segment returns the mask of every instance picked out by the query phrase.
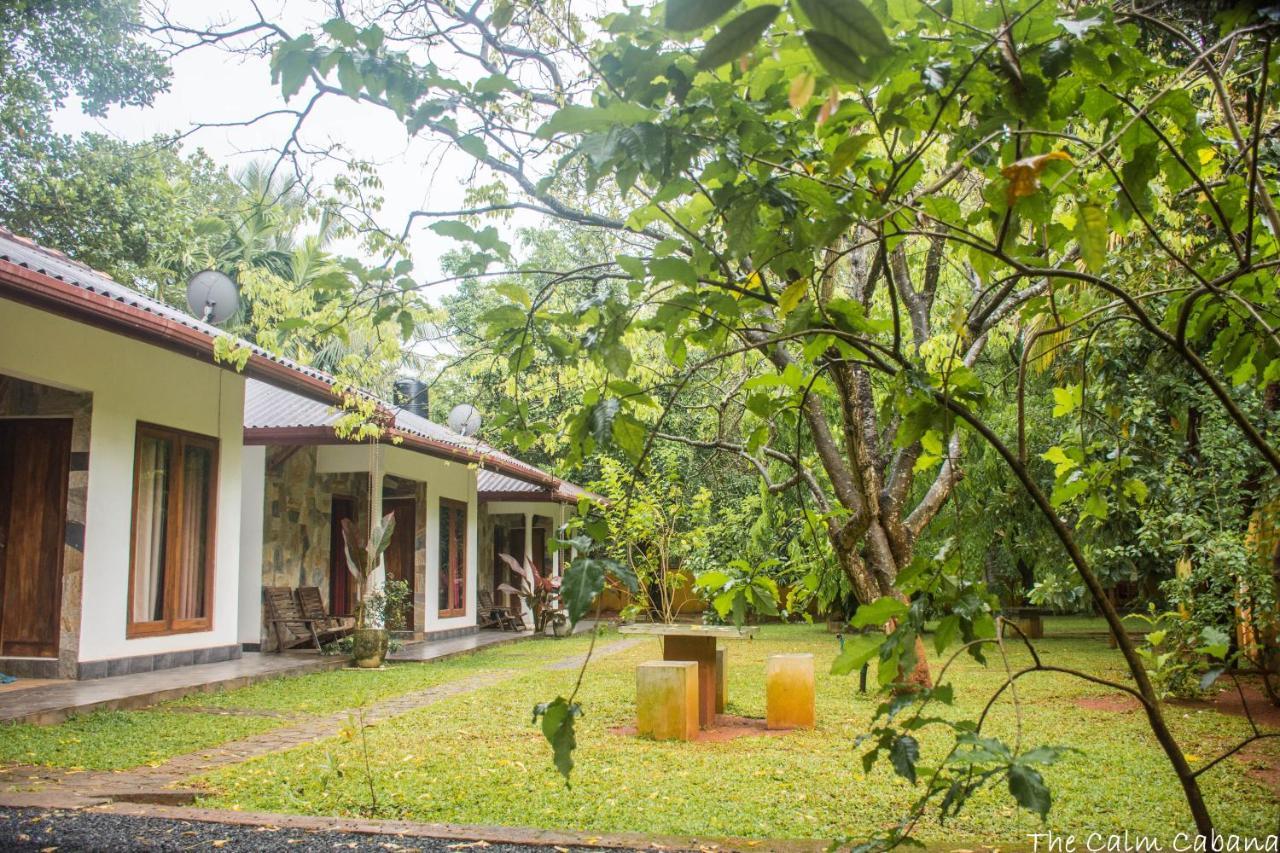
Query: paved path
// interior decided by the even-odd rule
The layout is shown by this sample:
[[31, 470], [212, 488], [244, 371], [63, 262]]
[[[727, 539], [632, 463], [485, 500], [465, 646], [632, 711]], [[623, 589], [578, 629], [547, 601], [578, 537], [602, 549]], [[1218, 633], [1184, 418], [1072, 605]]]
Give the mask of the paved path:
[[341, 658], [299, 653], [271, 654], [247, 652], [238, 660], [178, 667], [170, 669], [90, 680], [43, 682], [37, 686], [0, 692], [0, 722], [58, 723], [73, 715], [100, 709], [122, 709], [139, 708], [199, 692], [206, 692], [221, 688], [233, 689], [271, 678], [326, 670], [342, 666], [346, 662]]

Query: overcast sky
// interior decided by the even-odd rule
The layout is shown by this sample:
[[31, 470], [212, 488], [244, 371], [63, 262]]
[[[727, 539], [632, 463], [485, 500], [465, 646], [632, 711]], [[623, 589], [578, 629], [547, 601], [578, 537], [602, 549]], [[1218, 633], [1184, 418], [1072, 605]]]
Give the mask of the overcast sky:
[[[410, 140], [403, 127], [389, 112], [340, 98], [324, 98], [308, 119], [304, 139], [312, 146], [339, 143], [356, 157], [375, 164], [384, 186], [381, 225], [398, 232], [408, 211], [428, 207], [438, 210], [460, 208], [472, 161], [468, 156], [422, 139]], [[278, 87], [272, 85], [267, 59], [247, 59], [210, 47], [191, 50], [174, 59], [171, 91], [158, 97], [151, 108], [114, 109], [103, 119], [89, 117], [71, 103], [54, 118], [58, 130], [73, 133], [92, 130], [134, 142], [187, 130], [200, 123], [241, 121], [284, 106]], [[293, 120], [285, 115], [242, 128], [202, 128], [187, 138], [186, 149], [200, 148], [233, 170], [252, 159], [275, 158], [269, 152], [285, 141]], [[194, 26], [253, 19], [247, 0], [172, 0], [168, 4], [171, 20]], [[259, 4], [267, 18], [274, 16], [292, 33], [328, 18], [321, 5], [307, 0], [268, 0]], [[418, 280], [438, 278], [438, 258], [451, 244], [419, 224], [410, 239]], [[354, 252], [354, 246], [338, 246], [341, 251]], [[306, 90], [292, 102], [297, 107]]]

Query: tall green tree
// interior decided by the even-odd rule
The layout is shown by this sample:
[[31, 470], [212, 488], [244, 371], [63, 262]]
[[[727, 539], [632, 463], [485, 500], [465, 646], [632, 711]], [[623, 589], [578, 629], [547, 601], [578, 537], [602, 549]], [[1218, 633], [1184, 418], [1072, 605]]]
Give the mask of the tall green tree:
[[51, 114], [76, 96], [82, 109], [90, 115], [101, 116], [112, 106], [146, 106], [169, 85], [169, 70], [165, 56], [147, 41], [137, 0], [13, 0], [0, 6], [0, 194], [6, 191], [12, 167], [24, 161], [49, 156], [49, 146], [57, 141], [52, 129]]
[[[939, 616], [938, 651], [960, 638], [977, 651], [995, 630], [983, 591], [958, 579], [955, 550], [922, 556], [915, 546], [956, 487], [968, 441], [989, 445], [1021, 486], [1117, 636], [1134, 685], [1114, 684], [1139, 700], [1205, 838], [1215, 831], [1197, 776], [1165, 720], [1154, 687], [1078, 535], [1078, 518], [1140, 504], [1150, 489], [1126, 473], [1125, 453], [1080, 470], [1038, 464], [1053, 446], [1030, 446], [1025, 417], [1003, 418], [987, 360], [1023, 330], [1084, 336], [1116, 323], [1148, 338], [1185, 369], [1265, 467], [1280, 475], [1280, 450], [1235, 389], [1280, 381], [1277, 295], [1270, 275], [1279, 262], [1276, 164], [1266, 141], [1276, 123], [1275, 21], [1246, 4], [1209, 18], [1170, 7], [1046, 1], [792, 0], [784, 4], [672, 0], [653, 8], [629, 7], [585, 26], [560, 5], [498, 3], [472, 8], [419, 0], [421, 15], [339, 16], [312, 32], [287, 34], [265, 20], [250, 25], [274, 43], [273, 73], [301, 121], [321, 99], [347, 97], [388, 110], [412, 133], [452, 142], [503, 189], [453, 218], [414, 214], [470, 248], [470, 271], [515, 261], [499, 230], [471, 218], [520, 206], [569, 223], [614, 232], [630, 244], [612, 262], [626, 285], [577, 312], [548, 311], [542, 290], [513, 291], [486, 319], [489, 336], [513, 351], [516, 369], [528, 367], [531, 329], [570, 345], [559, 357], [588, 361], [612, 377], [604, 394], [586, 394], [566, 427], [582, 454], [611, 444], [641, 464], [685, 389], [728, 364], [744, 376], [721, 410], [736, 429], [694, 440], [759, 463], [764, 479], [806, 493], [862, 603], [856, 623], [886, 625], [886, 639], [848, 650], [842, 670], [877, 656], [883, 684], [925, 678], [920, 637], [926, 619]], [[1036, 765], [1057, 757], [1049, 746], [1024, 752], [986, 736], [975, 722], [954, 728], [955, 746], [923, 787], [918, 808], [936, 802], [945, 816], [983, 785], [1001, 782], [1021, 805], [1044, 816], [1051, 797]], [[918, 730], [947, 723], [922, 709], [951, 695], [943, 685], [919, 691], [913, 714], [894, 701], [872, 730], [869, 762], [884, 752], [904, 777], [917, 781]], [[567, 774], [574, 713], [572, 696], [547, 704], [544, 728]], [[424, 61], [404, 44], [466, 43], [485, 45], [447, 65]], [[667, 362], [653, 378], [636, 372], [635, 341], [660, 341]], [[595, 279], [602, 270], [585, 263], [551, 277], [560, 284]], [[1083, 384], [1049, 389], [1056, 407], [1077, 408]], [[571, 588], [586, 596], [600, 580], [599, 564], [584, 565]], [[1083, 502], [1075, 519], [1059, 511], [1077, 498]]]

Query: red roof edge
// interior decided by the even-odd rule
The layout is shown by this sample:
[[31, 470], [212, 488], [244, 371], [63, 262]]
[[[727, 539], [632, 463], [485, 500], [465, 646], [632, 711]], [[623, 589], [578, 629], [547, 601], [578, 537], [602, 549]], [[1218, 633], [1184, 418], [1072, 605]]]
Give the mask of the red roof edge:
[[[233, 371], [233, 365], [218, 362], [214, 356], [214, 339], [204, 333], [142, 309], [118, 301], [110, 296], [94, 293], [0, 258], [0, 296], [106, 330], [125, 334], [130, 337]], [[334, 404], [334, 391], [331, 384], [256, 353], [251, 353], [242, 374], [280, 386], [329, 405]]]
[[[92, 292], [0, 258], [0, 296], [93, 326], [125, 335], [233, 372], [235, 366], [218, 361], [214, 356], [214, 339], [205, 333], [102, 294]], [[523, 466], [514, 466], [479, 451], [469, 451], [444, 442], [410, 434], [391, 427], [387, 436], [401, 439], [400, 444], [438, 457], [475, 464], [557, 490], [561, 481], [557, 478]], [[334, 405], [336, 392], [331, 383], [255, 352], [251, 352], [242, 374], [295, 392], [328, 405]], [[315, 434], [303, 435], [301, 430], [279, 430], [253, 428], [245, 430], [246, 444], [306, 443], [319, 439]], [[323, 429], [319, 431], [328, 440], [338, 439], [331, 430]]]
[[[529, 481], [554, 491], [558, 490], [561, 481], [556, 478], [521, 467], [513, 466], [482, 453], [463, 449], [450, 444], [403, 432], [397, 429], [390, 429], [380, 443], [404, 447], [440, 458], [478, 466]], [[294, 444], [307, 445], [338, 443], [360, 444], [364, 442], [339, 437], [334, 429], [329, 427], [305, 426], [301, 427], [246, 427], [244, 431], [244, 443], [249, 446]]]

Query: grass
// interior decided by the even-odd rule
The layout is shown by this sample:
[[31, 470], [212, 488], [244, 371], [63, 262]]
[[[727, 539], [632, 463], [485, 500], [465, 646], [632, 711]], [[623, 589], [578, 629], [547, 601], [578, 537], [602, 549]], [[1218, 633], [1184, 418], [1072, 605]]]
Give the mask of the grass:
[[[529, 720], [532, 705], [570, 692], [577, 672], [540, 667], [547, 650], [521, 645], [469, 659], [470, 664], [524, 670], [510, 680], [403, 715], [368, 731], [385, 818], [607, 831], [638, 831], [679, 834], [828, 838], [868, 833], [906, 812], [914, 790], [883, 763], [864, 776], [855, 739], [866, 729], [878, 698], [856, 694], [856, 678], [831, 677], [825, 672], [837, 650], [835, 637], [814, 626], [767, 626], [755, 641], [729, 643], [729, 712], [763, 717], [763, 668], [767, 654], [809, 650], [817, 657], [819, 729], [780, 737], [751, 737], [723, 743], [657, 743], [611, 732], [632, 722], [635, 664], [660, 655], [656, 640], [594, 662], [583, 687], [573, 788], [568, 790], [551, 766], [548, 748]], [[1080, 749], [1045, 773], [1055, 801], [1046, 826], [1060, 833], [1118, 829], [1170, 839], [1191, 826], [1177, 785], [1140, 714], [1083, 710], [1075, 700], [1107, 692], [1102, 687], [1048, 673], [1020, 681], [1023, 745], [1056, 744]], [[335, 739], [268, 756], [204, 777], [212, 807], [342, 815], [361, 813], [367, 802], [354, 745]], [[1043, 829], [1037, 817], [1017, 808], [1005, 790], [986, 790], [944, 828], [928, 822], [919, 834], [926, 842], [1026, 843], [1028, 834]], [[1276, 830], [1277, 810], [1274, 795], [1244, 775], [1234, 759], [1203, 777], [1206, 796], [1221, 830], [1255, 836]], [[1246, 730], [1244, 721], [1212, 712], [1170, 707], [1169, 718], [1188, 753], [1202, 761]], [[1122, 680], [1123, 660], [1100, 638], [1047, 639], [1039, 645], [1047, 661]], [[958, 713], [970, 717], [1001, 680], [1002, 666], [984, 668], [967, 659], [953, 667]], [[1013, 740], [1018, 722], [1012, 704], [1002, 703], [991, 717], [988, 732]], [[927, 730], [921, 740], [925, 760], [938, 759], [950, 741]], [[1026, 656], [1016, 650], [1011, 656], [1016, 667]]]
[[[275, 678], [242, 688], [195, 694], [141, 711], [103, 711], [77, 717], [58, 725], [0, 724], [0, 764], [23, 764], [89, 770], [117, 770], [155, 763], [289, 724], [292, 715], [325, 715], [444, 684], [479, 672], [500, 669], [517, 670], [584, 652], [591, 638], [581, 635], [558, 641], [539, 639], [428, 663], [393, 663], [378, 671], [342, 669], [308, 675]], [[218, 711], [251, 712], [247, 715], [222, 713]]]
[[99, 711], [52, 726], [9, 724], [0, 727], [0, 763], [39, 765], [94, 770], [117, 770], [160, 762], [173, 756], [197, 751], [274, 728], [280, 721], [264, 717], [240, 717], [156, 711]]

